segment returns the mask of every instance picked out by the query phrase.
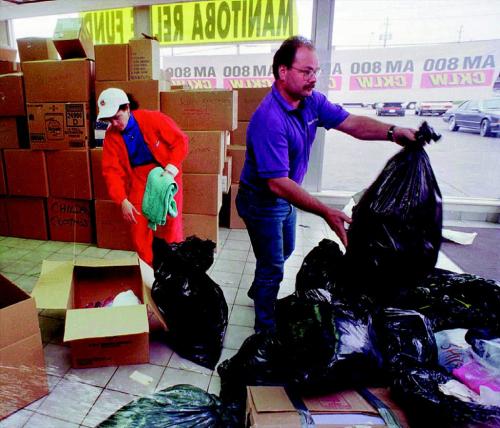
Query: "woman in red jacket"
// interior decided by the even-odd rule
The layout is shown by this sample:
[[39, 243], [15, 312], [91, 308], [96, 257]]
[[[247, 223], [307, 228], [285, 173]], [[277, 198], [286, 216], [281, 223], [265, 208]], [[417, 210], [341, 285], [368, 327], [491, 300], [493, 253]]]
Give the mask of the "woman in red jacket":
[[129, 98], [123, 90], [115, 88], [108, 88], [101, 93], [98, 100], [99, 113], [97, 119], [109, 122], [109, 126], [106, 132], [103, 146], [102, 169], [109, 193], [113, 201], [120, 205], [123, 217], [131, 226], [132, 237], [136, 251], [142, 260], [152, 265], [153, 257], [152, 245], [154, 232], [148, 227], [148, 221], [141, 211], [143, 197], [149, 172], [154, 168], [160, 166], [165, 169], [165, 174], [171, 174], [178, 185], [178, 191], [174, 198], [177, 204], [178, 214], [175, 218], [168, 217], [165, 226], [157, 228], [155, 236], [169, 242], [179, 242], [183, 240], [182, 221], [182, 175], [181, 164], [188, 152], [188, 139], [171, 118], [158, 111], [140, 110], [131, 111]]

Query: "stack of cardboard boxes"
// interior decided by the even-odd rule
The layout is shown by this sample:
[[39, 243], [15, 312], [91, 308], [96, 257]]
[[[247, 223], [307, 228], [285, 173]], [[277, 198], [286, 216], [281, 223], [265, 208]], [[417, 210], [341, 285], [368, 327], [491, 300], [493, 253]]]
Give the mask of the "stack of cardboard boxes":
[[217, 243], [218, 239], [219, 214], [222, 203], [222, 177], [226, 155], [226, 148], [229, 132], [237, 128], [237, 92], [228, 90], [213, 90], [209, 91], [189, 90], [177, 90], [160, 93], [161, 111], [171, 117], [188, 136], [190, 140], [189, 153], [183, 165], [183, 172], [184, 204], [183, 208], [184, 236], [196, 235], [203, 239], [210, 239]]
[[[30, 195], [48, 199], [40, 200], [36, 210], [40, 212], [37, 229], [40, 235], [27, 237], [73, 242], [91, 243], [94, 239], [93, 213], [89, 155], [88, 150], [92, 140], [91, 135], [92, 109], [94, 97], [93, 90], [94, 78], [93, 43], [79, 18], [58, 20], [53, 39], [21, 39], [18, 45], [24, 79], [30, 143], [31, 150], [11, 150], [5, 153], [8, 186], [10, 191], [19, 193], [19, 189], [28, 185], [33, 189]], [[19, 170], [26, 170], [28, 162], [38, 174], [19, 174]], [[48, 229], [43, 227], [42, 211], [47, 213]], [[62, 59], [58, 60], [57, 51]], [[47, 203], [46, 212], [43, 206]]]
[[224, 202], [224, 209], [227, 214], [227, 226], [231, 229], [244, 229], [245, 225], [242, 219], [238, 216], [235, 204], [241, 173], [245, 159], [246, 145], [246, 135], [249, 121], [262, 100], [269, 92], [271, 88], [247, 88], [243, 89], [238, 89], [238, 119], [237, 128], [232, 131], [230, 135], [230, 144], [227, 150], [228, 154], [228, 158], [231, 165], [230, 184], [230, 189], [228, 197]]

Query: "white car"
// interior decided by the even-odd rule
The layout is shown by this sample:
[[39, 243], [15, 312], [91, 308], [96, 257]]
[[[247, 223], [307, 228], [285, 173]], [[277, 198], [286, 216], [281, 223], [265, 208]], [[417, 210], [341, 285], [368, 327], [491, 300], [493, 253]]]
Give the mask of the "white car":
[[439, 115], [443, 115], [445, 112], [453, 107], [453, 103], [449, 101], [424, 101], [416, 103], [415, 111], [415, 115], [423, 116], [424, 115], [432, 115], [436, 114]]

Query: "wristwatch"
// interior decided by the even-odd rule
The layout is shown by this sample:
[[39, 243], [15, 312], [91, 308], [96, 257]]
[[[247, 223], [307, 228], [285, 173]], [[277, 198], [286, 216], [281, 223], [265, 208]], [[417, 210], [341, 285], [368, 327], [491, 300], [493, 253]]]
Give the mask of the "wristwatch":
[[387, 132], [387, 139], [390, 141], [394, 142], [394, 130], [396, 127], [395, 125], [391, 125]]

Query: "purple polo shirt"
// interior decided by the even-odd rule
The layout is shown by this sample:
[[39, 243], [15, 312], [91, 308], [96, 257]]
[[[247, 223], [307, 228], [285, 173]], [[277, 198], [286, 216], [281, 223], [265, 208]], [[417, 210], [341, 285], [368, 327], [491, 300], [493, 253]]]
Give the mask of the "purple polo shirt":
[[247, 131], [247, 147], [245, 161], [240, 180], [245, 185], [256, 191], [269, 192], [267, 182], [270, 178], [288, 177], [300, 185], [306, 173], [311, 149], [318, 127], [329, 129], [336, 127], [350, 114], [340, 106], [330, 102], [323, 94], [313, 91], [312, 95], [305, 98], [300, 104], [298, 108], [291, 107], [280, 94], [274, 83], [272, 90], [263, 100], [252, 116]]

